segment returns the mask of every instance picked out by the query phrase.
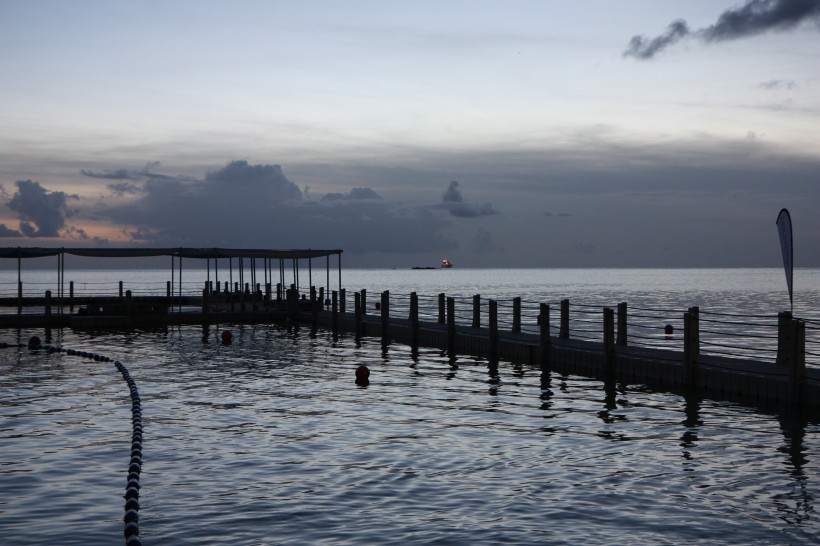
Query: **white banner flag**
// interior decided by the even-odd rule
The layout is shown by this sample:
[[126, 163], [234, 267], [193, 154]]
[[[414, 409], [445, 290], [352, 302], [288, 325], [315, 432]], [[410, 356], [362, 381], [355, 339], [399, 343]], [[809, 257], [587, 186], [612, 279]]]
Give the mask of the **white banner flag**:
[[790, 215], [787, 209], [783, 208], [780, 212], [776, 221], [780, 238], [781, 248], [791, 306], [793, 307], [793, 256], [792, 233], [792, 225]]

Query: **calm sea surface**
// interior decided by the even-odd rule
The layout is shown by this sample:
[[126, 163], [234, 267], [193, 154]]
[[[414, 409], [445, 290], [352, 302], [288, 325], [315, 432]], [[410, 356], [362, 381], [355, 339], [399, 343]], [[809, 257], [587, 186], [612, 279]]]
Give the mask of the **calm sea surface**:
[[[408, 347], [394, 343], [384, 350], [375, 338], [358, 343], [351, 337], [269, 325], [209, 327], [176, 327], [160, 331], [107, 332], [0, 330], [0, 343], [15, 345], [36, 334], [49, 344], [110, 356], [126, 365], [140, 390], [144, 428], [140, 529], [143, 544], [685, 544], [817, 544], [820, 528], [814, 504], [820, 493], [820, 424], [816, 416], [653, 392], [640, 385], [619, 385], [613, 390], [592, 379], [543, 373], [531, 366], [502, 362], [495, 371], [479, 358], [460, 357], [453, 362], [437, 350], [424, 350], [414, 359]], [[111, 544], [123, 543], [123, 499], [131, 441], [131, 404], [127, 386], [112, 363], [15, 347], [0, 349], [0, 544]], [[350, 290], [434, 293], [554, 301], [566, 297], [596, 305], [623, 301], [652, 307], [701, 308], [772, 315], [789, 307], [781, 270], [345, 270], [342, 283]], [[799, 269], [795, 274], [795, 316], [817, 317], [820, 299], [820, 271]], [[86, 282], [164, 283], [166, 271], [87, 273]], [[360, 363], [371, 368], [370, 385], [357, 387], [353, 373]], [[232, 330], [234, 343], [226, 347], [218, 341], [223, 330]], [[16, 282], [16, 270], [2, 277]]]

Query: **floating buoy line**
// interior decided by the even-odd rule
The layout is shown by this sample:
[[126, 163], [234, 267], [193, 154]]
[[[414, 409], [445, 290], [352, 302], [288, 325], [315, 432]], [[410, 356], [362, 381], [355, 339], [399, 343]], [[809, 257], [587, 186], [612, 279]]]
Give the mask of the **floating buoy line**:
[[143, 427], [142, 422], [141, 401], [136, 384], [126, 367], [122, 363], [104, 355], [55, 346], [42, 345], [39, 337], [33, 335], [26, 344], [11, 344], [0, 343], [0, 348], [27, 348], [31, 351], [45, 350], [49, 353], [63, 353], [70, 356], [77, 356], [93, 360], [97, 362], [112, 362], [128, 385], [130, 391], [132, 418], [132, 431], [131, 448], [125, 492], [124, 517], [124, 534], [126, 546], [141, 546], [142, 542], [139, 536], [139, 507], [140, 477], [142, 461]]

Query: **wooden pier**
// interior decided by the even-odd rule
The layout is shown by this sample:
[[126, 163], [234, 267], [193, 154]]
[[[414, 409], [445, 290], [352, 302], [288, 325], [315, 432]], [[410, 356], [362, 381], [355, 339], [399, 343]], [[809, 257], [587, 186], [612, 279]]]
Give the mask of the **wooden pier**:
[[479, 296], [474, 297], [471, 322], [458, 321], [454, 299], [439, 293], [437, 316], [431, 320], [420, 320], [417, 295], [411, 293], [409, 307], [403, 315], [391, 311], [390, 293], [382, 292], [371, 313], [366, 312], [366, 291], [354, 292], [352, 311], [348, 311], [346, 290], [333, 291], [327, 299], [322, 288], [301, 295], [295, 286], [284, 291], [280, 285], [275, 292], [248, 294], [213, 294], [204, 289], [202, 297], [180, 297], [170, 300], [154, 298], [93, 298], [81, 300], [83, 312], [74, 313], [0, 314], [0, 329], [70, 328], [79, 330], [152, 329], [178, 325], [285, 323], [295, 327], [323, 328], [333, 332], [380, 340], [385, 349], [395, 342], [407, 345], [414, 354], [422, 347], [438, 348], [455, 361], [462, 354], [486, 359], [489, 367], [503, 361], [536, 366], [545, 371], [597, 378], [607, 384], [644, 384], [654, 389], [763, 405], [787, 405], [820, 410], [820, 369], [806, 366], [804, 323], [785, 314], [780, 317], [777, 363], [700, 354], [699, 313], [696, 307], [684, 313], [683, 351], [627, 345], [625, 332], [626, 320], [610, 308], [600, 310], [601, 343], [569, 337], [569, 305], [563, 302], [554, 317], [548, 304], [541, 304], [534, 325], [522, 322], [520, 304], [513, 307], [512, 320], [499, 324], [497, 303], [485, 300], [486, 316], [480, 317]]
[[[782, 405], [820, 410], [820, 368], [806, 365], [806, 323], [783, 312], [777, 318], [776, 362], [736, 355], [731, 347], [724, 356], [701, 351], [701, 314], [696, 306], [681, 313], [682, 331], [675, 334], [680, 343], [675, 349], [630, 343], [626, 303], [596, 310], [592, 323], [597, 331], [595, 341], [570, 336], [570, 311], [567, 299], [554, 307], [541, 302], [535, 314], [523, 315], [519, 297], [500, 320], [498, 303], [475, 296], [465, 321], [463, 306], [457, 310], [455, 299], [438, 293], [436, 312], [419, 315], [419, 297], [414, 293], [391, 313], [391, 294], [382, 291], [371, 312], [367, 310], [365, 289], [349, 298], [339, 276], [339, 291], [310, 286], [309, 292], [295, 284], [285, 289], [282, 260], [293, 259], [294, 279], [298, 279], [297, 260], [328, 256], [327, 280], [330, 285], [329, 256], [342, 251], [294, 251], [202, 249], [156, 249], [179, 260], [179, 291], [169, 282], [165, 296], [135, 296], [121, 286], [117, 296], [75, 296], [61, 288], [65, 273], [60, 272], [61, 287], [55, 299], [49, 291], [42, 297], [24, 297], [18, 271], [18, 297], [0, 298], [0, 306], [17, 307], [17, 313], [0, 314], [0, 329], [71, 328], [81, 330], [120, 330], [164, 328], [168, 326], [286, 322], [291, 325], [351, 334], [358, 338], [377, 338], [386, 349], [393, 343], [406, 344], [414, 354], [422, 347], [438, 348], [455, 362], [459, 354], [485, 358], [491, 367], [502, 361], [536, 366], [544, 371], [598, 378], [606, 384], [644, 384], [655, 389], [761, 405]], [[266, 269], [265, 284], [241, 281], [232, 285], [207, 280], [200, 295], [182, 295], [182, 257], [215, 259], [225, 256], [279, 258], [280, 282], [273, 285], [273, 274]], [[1, 257], [52, 255], [41, 249], [8, 249]], [[110, 255], [120, 255], [123, 250], [113, 250]], [[352, 311], [346, 308], [352, 298]]]
[[596, 378], [608, 384], [645, 384], [653, 389], [763, 405], [785, 405], [820, 410], [820, 369], [805, 367], [805, 324], [786, 313], [781, 315], [779, 325], [778, 359], [776, 363], [700, 354], [698, 310], [693, 307], [684, 314], [684, 351], [630, 346], [626, 344], [625, 322], [616, 327], [615, 310], [604, 308], [601, 313], [602, 343], [571, 339], [568, 330], [568, 306], [562, 302], [557, 337], [551, 327], [549, 304], [541, 304], [536, 333], [521, 331], [520, 305], [509, 329], [499, 328], [496, 302], [489, 300], [486, 326], [481, 326], [478, 319], [479, 305], [473, 305], [473, 324], [456, 324], [455, 300], [440, 294], [438, 320], [419, 321], [417, 295], [412, 293], [407, 318], [390, 316], [390, 293], [383, 292], [376, 306], [378, 314], [366, 314], [363, 290], [361, 296], [356, 292], [353, 313], [346, 312], [334, 292], [330, 310], [317, 308], [298, 311], [299, 322], [365, 337], [379, 338], [385, 348], [394, 342], [408, 345], [415, 354], [420, 347], [438, 348], [455, 360], [460, 355], [470, 355], [487, 359], [489, 366], [497, 365], [499, 360], [538, 366], [543, 370]]

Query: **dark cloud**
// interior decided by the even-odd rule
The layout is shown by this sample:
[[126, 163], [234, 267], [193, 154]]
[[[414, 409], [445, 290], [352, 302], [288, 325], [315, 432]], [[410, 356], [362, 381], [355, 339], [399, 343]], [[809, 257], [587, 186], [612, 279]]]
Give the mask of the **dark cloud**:
[[744, 5], [735, 9], [728, 10], [719, 16], [717, 23], [698, 32], [699, 36], [706, 41], [718, 41], [731, 40], [763, 33], [773, 30], [789, 30], [805, 20], [816, 18], [820, 15], [820, 0], [750, 0]]
[[141, 190], [141, 187], [135, 184], [128, 182], [124, 182], [122, 183], [112, 184], [108, 184], [107, 187], [111, 192], [118, 196], [138, 194]]
[[100, 172], [83, 169], [80, 172], [83, 176], [100, 179], [123, 180], [135, 180], [140, 177], [130, 173], [125, 169], [120, 169], [108, 172]]
[[451, 181], [448, 187], [443, 196], [443, 201], [446, 203], [459, 203], [463, 201], [463, 197], [459, 188], [459, 183], [456, 181]]
[[457, 181], [451, 181], [443, 195], [443, 203], [437, 207], [447, 209], [452, 216], [463, 218], [471, 218], [494, 215], [499, 213], [494, 208], [491, 203], [486, 203], [482, 205], [475, 205], [465, 202]]
[[205, 178], [206, 185], [211, 186], [213, 190], [219, 193], [223, 192], [242, 195], [246, 199], [254, 199], [284, 201], [288, 200], [297, 201], [302, 200], [302, 193], [298, 186], [285, 177], [280, 165], [251, 165], [246, 161], [233, 161], [223, 168], [208, 174]]
[[456, 244], [442, 233], [450, 224], [428, 208], [385, 204], [378, 194], [370, 188], [356, 187], [340, 199], [330, 198], [320, 203], [303, 199], [298, 186], [289, 180], [279, 165], [251, 165], [244, 161], [236, 161], [210, 173], [203, 179], [146, 180], [142, 195], [134, 202], [104, 208], [97, 213], [127, 227], [128, 233], [135, 242], [160, 246], [229, 246], [275, 248], [341, 248], [350, 253], [412, 253], [445, 251], [453, 248]]
[[690, 33], [687, 23], [683, 20], [678, 19], [670, 24], [666, 32], [661, 35], [651, 39], [644, 36], [636, 35], [631, 39], [627, 48], [623, 55], [634, 57], [640, 59], [649, 59], [665, 48], [679, 41]]
[[70, 213], [67, 205], [68, 199], [78, 199], [77, 195], [69, 195], [63, 192], [49, 192], [38, 183], [30, 180], [20, 180], [16, 182], [18, 189], [7, 204], [10, 209], [18, 214], [20, 221], [20, 230], [26, 237], [57, 237], [61, 229], [65, 227], [65, 219]]
[[449, 211], [452, 216], [463, 218], [471, 218], [495, 215], [500, 213], [489, 203], [486, 203], [482, 205], [474, 205], [467, 203], [458, 203], [454, 204], [445, 204], [444, 207]]
[[341, 193], [329, 193], [322, 197], [322, 201], [360, 200], [375, 199], [381, 199], [377, 192], [376, 192], [370, 188], [362, 188], [358, 187], [352, 189], [349, 193], [345, 194]]
[[23, 235], [20, 231], [12, 229], [8, 227], [4, 224], [0, 223], [0, 238], [16, 237], [20, 237]]
[[141, 180], [145, 179], [156, 180], [167, 180], [176, 179], [180, 177], [151, 172], [161, 164], [158, 162], [148, 162], [142, 170], [131, 170], [123, 168], [107, 171], [95, 171], [87, 169], [81, 169], [81, 175], [92, 178], [114, 180]]
[[571, 213], [561, 212], [555, 213], [548, 211], [544, 213], [545, 216], [550, 217], [571, 217], [572, 215]]
[[680, 19], [673, 22], [663, 34], [651, 39], [641, 35], [635, 35], [622, 55], [639, 59], [650, 59], [669, 46], [690, 35], [706, 42], [715, 42], [732, 40], [765, 33], [771, 31], [783, 31], [791, 29], [805, 21], [820, 18], [820, 0], [748, 0], [743, 6], [725, 11], [719, 17], [716, 23], [708, 27], [694, 31], [690, 31], [685, 21]]

